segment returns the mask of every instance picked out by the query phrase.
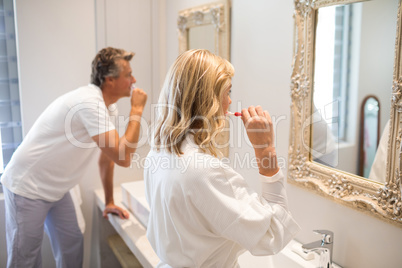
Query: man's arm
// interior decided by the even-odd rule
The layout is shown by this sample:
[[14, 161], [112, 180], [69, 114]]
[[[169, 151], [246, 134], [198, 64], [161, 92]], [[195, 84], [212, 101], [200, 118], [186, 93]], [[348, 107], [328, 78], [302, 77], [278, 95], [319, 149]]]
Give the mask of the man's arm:
[[125, 134], [120, 139], [118, 133], [115, 129], [111, 131], [92, 137], [97, 144], [101, 151], [98, 163], [105, 196], [105, 209], [103, 212], [103, 217], [108, 218], [108, 213], [112, 213], [117, 215], [121, 218], [127, 219], [129, 216], [128, 212], [114, 204], [113, 191], [113, 172], [115, 163], [122, 166], [127, 167], [130, 165], [131, 159], [131, 154], [135, 152], [137, 143], [139, 138], [141, 117], [147, 98], [147, 94], [142, 90], [137, 88], [132, 91], [130, 118]]
[[128, 167], [130, 166], [131, 158], [131, 154], [134, 153], [137, 147], [137, 144], [139, 137], [141, 122], [141, 118], [143, 111], [147, 98], [147, 94], [142, 90], [137, 88], [133, 90], [131, 101], [131, 106], [130, 117], [127, 128], [124, 135], [120, 139], [117, 130], [112, 130], [93, 137], [92, 138], [97, 144], [104, 154], [106, 154], [112, 161], [121, 166]]
[[98, 163], [105, 196], [105, 208], [103, 212], [103, 217], [108, 218], [108, 213], [112, 213], [118, 215], [122, 219], [128, 219], [129, 215], [127, 211], [119, 207], [114, 205], [113, 190], [113, 179], [114, 163], [105, 153], [101, 152], [100, 154]]

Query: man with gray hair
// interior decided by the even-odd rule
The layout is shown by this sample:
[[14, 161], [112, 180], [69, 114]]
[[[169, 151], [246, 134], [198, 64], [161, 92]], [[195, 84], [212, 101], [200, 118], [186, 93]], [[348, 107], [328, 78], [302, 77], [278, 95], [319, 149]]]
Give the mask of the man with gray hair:
[[[135, 82], [129, 62], [135, 54], [109, 47], [99, 51], [92, 63], [91, 83], [61, 96], [50, 104], [37, 120], [13, 156], [1, 178], [5, 197], [6, 215], [6, 231], [8, 258], [7, 267], [41, 267], [41, 247], [44, 229], [48, 233], [57, 267], [82, 267], [83, 257], [83, 236], [79, 228], [72, 199], [68, 191], [80, 182], [86, 170], [86, 162], [100, 150], [99, 168], [105, 195], [106, 206], [103, 215], [107, 218], [108, 213], [118, 214], [122, 219], [128, 218], [128, 212], [114, 204], [113, 195], [113, 175], [114, 163], [126, 167], [130, 166], [131, 154], [135, 152], [140, 132], [140, 121], [147, 98], [146, 92], [137, 88], [132, 90], [132, 86]], [[110, 118], [117, 115], [116, 101], [123, 97], [130, 97], [131, 93], [130, 119], [124, 135], [120, 138]]]

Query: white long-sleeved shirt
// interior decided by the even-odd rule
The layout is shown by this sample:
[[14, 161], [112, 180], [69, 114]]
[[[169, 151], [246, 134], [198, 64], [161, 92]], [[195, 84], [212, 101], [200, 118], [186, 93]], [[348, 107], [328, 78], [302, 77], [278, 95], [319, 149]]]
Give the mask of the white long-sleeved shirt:
[[147, 236], [154, 250], [161, 260], [158, 267], [238, 267], [237, 257], [247, 249], [254, 255], [270, 255], [278, 253], [294, 236], [300, 229], [291, 216], [287, 208], [287, 200], [283, 181], [284, 177], [281, 170], [272, 177], [260, 176], [262, 187], [262, 193], [261, 197], [251, 190], [242, 176], [216, 158], [201, 151], [189, 134], [181, 147], [183, 153], [180, 157], [162, 150], [158, 152], [152, 149], [146, 158], [144, 174], [147, 200], [150, 206], [150, 215], [147, 232]]

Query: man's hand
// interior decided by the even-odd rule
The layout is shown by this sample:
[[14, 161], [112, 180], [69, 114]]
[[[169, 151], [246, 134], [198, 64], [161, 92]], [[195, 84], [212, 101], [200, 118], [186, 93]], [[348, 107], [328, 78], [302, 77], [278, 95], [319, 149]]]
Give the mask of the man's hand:
[[108, 214], [110, 213], [118, 216], [122, 219], [128, 219], [129, 217], [129, 213], [125, 210], [120, 207], [117, 206], [113, 204], [107, 204], [103, 212], [103, 217], [107, 219], [108, 219]]
[[133, 110], [137, 112], [142, 114], [142, 112], [145, 106], [147, 99], [147, 94], [142, 89], [138, 88], [134, 88], [132, 92], [131, 101], [131, 106]]

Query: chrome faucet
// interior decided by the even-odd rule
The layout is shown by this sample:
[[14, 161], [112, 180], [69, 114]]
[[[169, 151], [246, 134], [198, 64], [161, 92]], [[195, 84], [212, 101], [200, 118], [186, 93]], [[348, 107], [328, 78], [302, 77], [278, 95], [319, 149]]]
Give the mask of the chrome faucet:
[[319, 268], [332, 268], [333, 245], [334, 235], [332, 231], [324, 230], [314, 230], [313, 232], [317, 234], [321, 234], [322, 235], [322, 239], [314, 242], [302, 245], [302, 248], [305, 253], [313, 252], [313, 251], [317, 253], [320, 257], [319, 266]]

